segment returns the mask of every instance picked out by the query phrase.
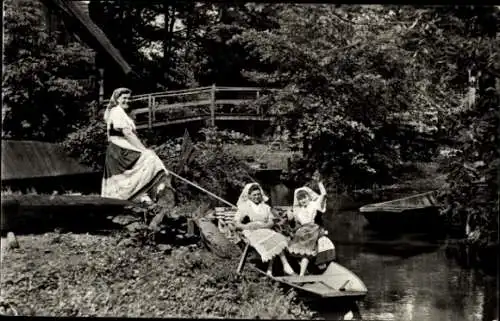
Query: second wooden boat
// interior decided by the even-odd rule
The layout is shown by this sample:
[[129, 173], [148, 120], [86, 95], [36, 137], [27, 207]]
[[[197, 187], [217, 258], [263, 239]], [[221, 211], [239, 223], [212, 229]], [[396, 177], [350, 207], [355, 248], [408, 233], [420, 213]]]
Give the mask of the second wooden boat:
[[388, 230], [421, 230], [432, 231], [440, 229], [443, 222], [439, 213], [440, 205], [436, 198], [436, 191], [429, 191], [431, 192], [422, 193], [390, 201], [366, 205], [360, 208], [359, 210], [367, 220], [371, 226], [377, 229]]

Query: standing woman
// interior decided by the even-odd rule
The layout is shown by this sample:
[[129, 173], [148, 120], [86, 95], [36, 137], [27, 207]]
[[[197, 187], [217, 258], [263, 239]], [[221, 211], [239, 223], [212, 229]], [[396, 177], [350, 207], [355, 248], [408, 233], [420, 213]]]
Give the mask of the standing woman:
[[107, 135], [109, 144], [106, 151], [104, 174], [101, 196], [126, 200], [152, 201], [148, 194], [155, 192], [155, 197], [166, 188], [171, 188], [169, 172], [156, 154], [142, 144], [136, 134], [136, 127], [134, 121], [127, 115], [128, 103], [131, 94], [131, 90], [127, 88], [119, 88], [114, 90], [104, 114], [107, 130]]

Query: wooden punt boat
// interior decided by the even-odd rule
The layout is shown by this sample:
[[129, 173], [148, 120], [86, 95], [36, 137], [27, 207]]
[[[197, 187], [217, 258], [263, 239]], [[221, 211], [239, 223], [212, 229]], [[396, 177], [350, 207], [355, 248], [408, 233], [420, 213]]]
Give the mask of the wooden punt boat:
[[[333, 298], [355, 300], [363, 298], [367, 293], [367, 288], [360, 278], [351, 271], [337, 263], [331, 262], [321, 274], [316, 275], [294, 276], [268, 276], [263, 268], [256, 262], [249, 262], [249, 266], [257, 272], [282, 284], [296, 289], [300, 292], [311, 294], [316, 298]], [[217, 251], [224, 248], [223, 252], [231, 252], [235, 255], [241, 255], [239, 270], [243, 267], [246, 259], [248, 246], [244, 246], [238, 247], [235, 243], [240, 240], [229, 240], [226, 235], [220, 227], [226, 222], [234, 217], [235, 210], [228, 207], [218, 207], [202, 218], [195, 221], [203, 238], [209, 239], [209, 247], [213, 250]], [[287, 207], [277, 207], [277, 209], [286, 210]]]
[[428, 231], [435, 230], [439, 230], [442, 226], [443, 221], [439, 213], [440, 205], [436, 198], [436, 191], [430, 191], [390, 201], [366, 205], [358, 209], [373, 228], [385, 230], [389, 229], [396, 230], [424, 230]]
[[64, 222], [64, 224], [80, 225], [84, 227], [83, 223], [94, 224], [99, 217], [105, 222], [107, 216], [121, 213], [125, 207], [132, 204], [131, 202], [116, 199], [106, 198], [96, 195], [58, 195], [36, 194], [6, 194], [1, 196], [1, 232], [11, 231], [16, 232], [20, 231], [27, 232], [50, 229]]

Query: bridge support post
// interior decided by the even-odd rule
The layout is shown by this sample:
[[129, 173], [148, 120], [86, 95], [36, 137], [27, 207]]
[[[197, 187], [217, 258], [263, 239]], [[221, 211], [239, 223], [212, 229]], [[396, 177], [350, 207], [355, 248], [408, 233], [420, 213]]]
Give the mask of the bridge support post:
[[[257, 106], [257, 115], [262, 116], [264, 115], [261, 115], [261, 111], [260, 106]], [[258, 100], [260, 97], [260, 91], [257, 91], [256, 94], [256, 99]]]
[[210, 123], [212, 127], [215, 127], [215, 100], [216, 86], [217, 85], [213, 84], [211, 90], [211, 99], [210, 97], [211, 102], [210, 107], [210, 113], [211, 121]]

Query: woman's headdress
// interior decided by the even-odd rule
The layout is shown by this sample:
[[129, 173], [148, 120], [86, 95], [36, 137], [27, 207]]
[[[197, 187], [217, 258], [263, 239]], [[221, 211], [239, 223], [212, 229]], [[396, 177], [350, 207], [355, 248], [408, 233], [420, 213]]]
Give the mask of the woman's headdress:
[[[299, 207], [299, 200], [298, 196], [301, 194], [305, 193], [310, 196], [311, 201], [316, 201], [319, 197], [320, 195], [315, 192], [310, 188], [306, 186], [298, 188], [294, 190], [294, 196], [293, 207]], [[318, 211], [323, 212], [325, 212], [326, 208], [326, 202], [322, 202], [321, 206], [318, 209]]]
[[249, 192], [251, 187], [256, 186], [260, 189], [263, 198], [263, 202], [267, 202], [269, 198], [266, 196], [260, 184], [256, 183], [248, 183], [250, 184], [246, 184], [242, 191], [242, 192], [239, 197], [237, 204], [237, 207], [243, 206], [245, 202], [249, 200]]
[[118, 105], [118, 98], [123, 94], [127, 93], [131, 93], [131, 91], [129, 88], [121, 87], [114, 90], [113, 93], [110, 98], [104, 114], [104, 119], [106, 123], [108, 123], [109, 113], [110, 113], [110, 109]]

